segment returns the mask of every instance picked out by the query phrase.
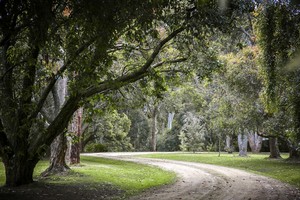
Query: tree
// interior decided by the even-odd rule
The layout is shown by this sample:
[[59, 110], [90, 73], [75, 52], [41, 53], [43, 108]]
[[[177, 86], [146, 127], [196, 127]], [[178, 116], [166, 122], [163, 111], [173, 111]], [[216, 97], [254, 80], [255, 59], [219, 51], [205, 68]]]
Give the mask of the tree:
[[[1, 53], [0, 64], [0, 152], [5, 168], [7, 186], [14, 186], [31, 183], [34, 168], [46, 149], [58, 135], [64, 131], [74, 113], [83, 103], [96, 94], [105, 95], [124, 86], [148, 77], [157, 78], [156, 74], [160, 72], [175, 75], [177, 71], [188, 70], [178, 63], [187, 60], [188, 50], [193, 44], [187, 38], [203, 39], [211, 28], [225, 28], [235, 8], [234, 2], [229, 4], [227, 10], [220, 16], [218, 6], [215, 2], [163, 1], [142, 1], [134, 0], [120, 1], [116, 0], [108, 1], [98, 1], [94, 0], [86, 1], [26, 1], [2, 0], [0, 4], [0, 49]], [[72, 78], [68, 86], [69, 96], [50, 125], [44, 128], [44, 118], [40, 115], [41, 111], [50, 92], [59, 78], [70, 74]], [[178, 49], [173, 57], [165, 57], [166, 53], [163, 47], [177, 36], [174, 46]], [[46, 61], [53, 60], [64, 60], [63, 65], [54, 73], [50, 70], [51, 66]], [[128, 60], [130, 53], [134, 53], [138, 64], [132, 63], [124, 66], [122, 61]], [[166, 23], [165, 34], [161, 35], [157, 34], [157, 27], [162, 20]], [[142, 49], [143, 53], [134, 52], [136, 48]], [[121, 38], [127, 38], [128, 44], [122, 42]], [[182, 33], [187, 36], [179, 37]]]
[[83, 113], [83, 108], [78, 108], [78, 110], [74, 112], [74, 113], [73, 117], [69, 125], [68, 129], [68, 133], [71, 139], [70, 150], [69, 156], [70, 164], [79, 164], [80, 162], [80, 154], [82, 142], [81, 136], [82, 138], [82, 131]]
[[[46, 176], [50, 174], [60, 172], [64, 172], [70, 169], [67, 165], [66, 163], [67, 139], [65, 133], [66, 132], [63, 132], [56, 137], [52, 143], [50, 147], [50, 165], [41, 175]], [[50, 124], [55, 118], [58, 114], [66, 98], [67, 94], [67, 79], [65, 78], [57, 81], [51, 92], [52, 95], [48, 96], [47, 101], [41, 113], [42, 113], [43, 118], [44, 116], [48, 122], [46, 122], [46, 124]]]
[[[259, 22], [257, 26], [259, 43], [262, 52], [261, 61], [264, 72], [264, 84], [265, 88], [264, 95], [264, 102], [268, 115], [274, 117], [279, 116], [280, 126], [285, 128], [280, 130], [283, 132], [275, 134], [276, 137], [280, 137], [287, 141], [290, 149], [290, 158], [299, 158], [299, 134], [299, 94], [298, 90], [299, 82], [299, 70], [295, 69], [289, 70], [288, 63], [296, 57], [298, 56], [299, 44], [299, 5], [295, 4], [292, 2], [280, 2], [266, 1], [260, 8]], [[299, 66], [297, 62], [293, 64]], [[289, 120], [282, 121], [284, 118]]]
[[[116, 39], [121, 34], [130, 26], [139, 27], [146, 27], [159, 12], [161, 5], [147, 2], [131, 1], [124, 2], [112, 1], [103, 3], [91, 1], [87, 3], [79, 1], [65, 2], [42, 2], [38, 1], [17, 3], [13, 1], [1, 1], [1, 85], [1, 114], [0, 133], [1, 137], [0, 152], [6, 171], [6, 186], [13, 186], [20, 185], [32, 182], [33, 169], [45, 150], [60, 133], [66, 128], [73, 113], [78, 109], [81, 101], [95, 94], [113, 90], [147, 76], [154, 60], [164, 45], [185, 29], [179, 28], [157, 43], [157, 45], [144, 64], [140, 68], [118, 77], [112, 77], [104, 67], [109, 67], [111, 59], [107, 52], [114, 47]], [[67, 73], [77, 72], [69, 88], [69, 96], [57, 115], [47, 128], [38, 127], [38, 122], [44, 119], [39, 115], [48, 95], [54, 86], [58, 78]], [[43, 64], [44, 51], [54, 59], [63, 59], [62, 54], [66, 55], [64, 64], [56, 73], [50, 74], [46, 72], [48, 67]], [[94, 72], [99, 70], [103, 72], [99, 77]], [[68, 15], [61, 15], [69, 8]], [[65, 32], [66, 27], [70, 32]]]
[[131, 144], [133, 145], [134, 150], [139, 151], [146, 151], [150, 149], [148, 143], [148, 138], [150, 134], [150, 123], [146, 115], [142, 110], [143, 109], [136, 109], [138, 108], [128, 111], [127, 115], [131, 122], [131, 126], [128, 135], [129, 136], [131, 140]]
[[203, 120], [200, 116], [195, 115], [194, 113], [188, 112], [182, 116], [183, 125], [180, 130], [180, 134], [179, 137], [181, 142], [180, 149], [184, 151], [192, 151], [194, 152], [199, 151], [203, 151], [204, 145], [204, 137], [207, 131], [205, 128], [205, 124]]

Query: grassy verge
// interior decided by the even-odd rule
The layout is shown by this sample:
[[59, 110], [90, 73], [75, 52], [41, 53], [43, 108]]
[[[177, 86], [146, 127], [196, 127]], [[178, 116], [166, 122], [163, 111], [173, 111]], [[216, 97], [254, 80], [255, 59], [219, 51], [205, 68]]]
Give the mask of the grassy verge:
[[[126, 196], [138, 193], [148, 188], [162, 185], [170, 183], [174, 181], [176, 177], [174, 173], [164, 171], [158, 168], [134, 163], [93, 157], [81, 156], [81, 165], [72, 167], [72, 172], [67, 175], [52, 176], [49, 178], [40, 178], [39, 176], [42, 171], [46, 169], [48, 165], [48, 161], [40, 161], [36, 167], [34, 173], [34, 178], [41, 182], [43, 182], [61, 185], [62, 184], [86, 184], [91, 186], [91, 187], [99, 185], [99, 183], [111, 184], [122, 190], [126, 191]], [[0, 162], [0, 185], [3, 185], [5, 181], [5, 174], [3, 165]]]
[[[204, 163], [236, 168], [267, 176], [289, 183], [296, 186], [300, 189], [300, 163], [291, 162], [283, 159], [280, 160], [268, 159], [268, 154], [251, 154], [247, 157], [240, 157], [235, 154], [230, 154], [224, 153], [218, 158], [218, 153], [184, 153], [166, 154], [158, 154], [144, 155], [140, 157], [154, 158], [167, 159], [184, 161]], [[287, 158], [287, 154], [282, 154], [283, 158]]]

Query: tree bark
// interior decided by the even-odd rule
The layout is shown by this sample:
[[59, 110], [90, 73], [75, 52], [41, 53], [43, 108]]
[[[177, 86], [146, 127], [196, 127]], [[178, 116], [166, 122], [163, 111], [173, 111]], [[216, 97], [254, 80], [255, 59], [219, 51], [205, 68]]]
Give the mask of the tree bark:
[[281, 138], [284, 142], [285, 141], [289, 148], [289, 159], [298, 160], [300, 159], [300, 154], [299, 149], [297, 144], [295, 144], [290, 140], [285, 137], [280, 137], [280, 140]]
[[65, 172], [71, 169], [67, 166], [65, 157], [66, 157], [67, 146], [65, 133], [63, 133], [56, 137], [56, 138], [51, 145], [51, 152], [50, 161], [50, 165], [42, 174], [43, 176], [47, 176], [53, 174]]
[[296, 149], [298, 148], [290, 148], [289, 151], [289, 159], [298, 160], [300, 159], [300, 154], [299, 150]]
[[5, 185], [8, 186], [13, 187], [21, 185], [28, 184], [33, 182], [33, 172], [36, 165], [38, 161], [38, 159], [29, 160], [26, 154], [21, 153], [23, 152], [18, 152], [20, 153], [14, 155], [8, 159], [2, 159], [3, 163], [4, 163], [6, 179]]
[[259, 153], [262, 147], [262, 137], [257, 134], [256, 132], [250, 131], [249, 130], [248, 137], [249, 145], [251, 149], [252, 153]]
[[173, 112], [169, 113], [168, 114], [168, 125], [167, 127], [170, 131], [172, 128], [172, 124], [175, 113]]
[[158, 130], [157, 125], [158, 107], [159, 106], [155, 105], [153, 110], [152, 117], [152, 123], [151, 138], [151, 151], [155, 152], [156, 150], [156, 146], [157, 134]]
[[274, 158], [276, 159], [281, 158], [280, 153], [278, 146], [277, 138], [275, 137], [270, 137], [269, 140], [270, 154], [269, 158]]
[[239, 154], [239, 156], [247, 156], [247, 148], [248, 140], [246, 135], [244, 134], [239, 134], [238, 137]]
[[230, 135], [226, 135], [226, 144], [225, 151], [229, 152], [227, 153], [232, 153], [233, 151], [232, 141], [232, 137]]
[[79, 108], [75, 113], [73, 117], [73, 119], [69, 127], [69, 132], [73, 134], [72, 137], [72, 143], [70, 146], [70, 164], [79, 164], [80, 162], [81, 143], [81, 138], [82, 114], [82, 108]]
[[[65, 172], [71, 169], [66, 165], [66, 157], [67, 143], [65, 133], [62, 133], [56, 137], [52, 143], [50, 147], [51, 154], [50, 157], [50, 164], [48, 168], [42, 173], [43, 176], [47, 176], [53, 174]], [[67, 78], [64, 78], [57, 81], [52, 90], [52, 99], [48, 98], [47, 100], [49, 101], [51, 106], [50, 105], [50, 109], [46, 109], [43, 115], [47, 117], [50, 124], [55, 118], [58, 114], [64, 102], [67, 95]]]

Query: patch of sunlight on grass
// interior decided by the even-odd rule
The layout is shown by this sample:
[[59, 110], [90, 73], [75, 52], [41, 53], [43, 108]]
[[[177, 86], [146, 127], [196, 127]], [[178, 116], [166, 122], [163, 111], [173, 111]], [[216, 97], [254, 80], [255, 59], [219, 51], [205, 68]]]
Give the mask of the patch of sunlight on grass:
[[264, 153], [256, 154], [248, 153], [249, 157], [239, 157], [238, 154], [232, 154], [222, 153], [220, 157], [218, 157], [218, 153], [182, 153], [166, 154], [162, 153], [160, 154], [156, 154], [142, 155], [139, 157], [156, 158], [167, 159], [184, 161], [211, 164], [229, 167], [245, 170], [262, 175], [268, 176], [294, 185], [300, 188], [300, 162], [293, 162], [285, 160], [288, 156], [288, 154], [280, 154], [284, 159], [268, 159], [268, 154]]

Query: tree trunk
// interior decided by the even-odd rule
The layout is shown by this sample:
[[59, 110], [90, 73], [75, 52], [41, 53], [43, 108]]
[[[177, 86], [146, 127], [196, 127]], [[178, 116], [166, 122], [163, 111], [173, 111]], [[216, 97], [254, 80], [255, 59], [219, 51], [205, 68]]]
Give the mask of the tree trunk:
[[218, 157], [220, 157], [221, 153], [221, 133], [219, 133], [218, 142], [218, 149], [219, 151], [218, 154], [219, 152]]
[[4, 167], [5, 167], [6, 181], [5, 185], [9, 187], [13, 187], [21, 185], [28, 184], [33, 182], [33, 172], [36, 165], [39, 159], [29, 160], [27, 156], [20, 152], [19, 151], [19, 155], [14, 155], [9, 159], [3, 159]]
[[270, 154], [269, 158], [274, 158], [276, 159], [281, 158], [280, 153], [278, 146], [277, 138], [273, 137], [270, 137], [269, 140]]
[[[50, 164], [48, 168], [42, 173], [42, 176], [47, 176], [53, 174], [64, 172], [69, 170], [71, 169], [67, 166], [65, 158], [66, 156], [67, 145], [65, 133], [61, 133], [61, 134], [57, 136], [51, 144], [50, 147], [51, 154], [50, 157]], [[67, 93], [67, 78], [63, 78], [58, 80], [52, 90], [52, 98], [50, 98], [46, 99], [50, 102], [49, 104], [54, 106], [48, 106], [53, 109], [44, 109], [43, 116], [47, 118], [49, 123], [53, 122], [53, 121], [58, 114], [65, 100]]]
[[286, 142], [287, 145], [289, 149], [289, 158], [287, 159], [299, 160], [300, 158], [300, 154], [299, 150], [300, 150], [298, 147], [297, 143], [293, 143], [291, 140], [286, 137], [282, 137], [282, 136], [279, 138]]
[[229, 152], [227, 153], [232, 153], [233, 151], [232, 141], [232, 137], [230, 135], [226, 135], [226, 144], [225, 151]]
[[172, 113], [168, 113], [168, 123], [167, 127], [170, 131], [172, 128], [172, 124], [175, 113], [173, 111]]
[[152, 131], [151, 140], [151, 151], [156, 151], [156, 147], [157, 133], [158, 132], [157, 125], [158, 108], [158, 107], [159, 106], [155, 105], [154, 108], [152, 115], [152, 128], [151, 133]]
[[72, 136], [73, 138], [72, 143], [70, 147], [70, 164], [79, 164], [80, 162], [80, 158], [81, 142], [81, 138], [82, 114], [82, 108], [79, 108], [75, 113], [72, 121], [69, 127], [70, 131], [73, 135]]
[[257, 134], [256, 132], [250, 131], [249, 130], [248, 137], [249, 145], [251, 149], [252, 153], [259, 153], [262, 147], [262, 137]]
[[298, 148], [290, 148], [289, 153], [289, 159], [299, 160], [300, 158], [300, 152], [296, 149]]
[[51, 152], [50, 161], [50, 165], [42, 174], [43, 176], [47, 176], [53, 174], [64, 172], [65, 172], [71, 169], [67, 166], [65, 157], [66, 157], [67, 146], [65, 133], [63, 133], [58, 136], [55, 139], [51, 145]]
[[81, 153], [84, 152], [85, 144], [86, 146], [85, 139], [85, 134], [87, 130], [89, 125], [88, 124], [84, 124], [81, 131], [81, 135], [80, 146], [81, 149], [80, 150]]
[[239, 134], [238, 137], [239, 154], [239, 156], [247, 156], [247, 148], [248, 140], [246, 135], [244, 134]]

